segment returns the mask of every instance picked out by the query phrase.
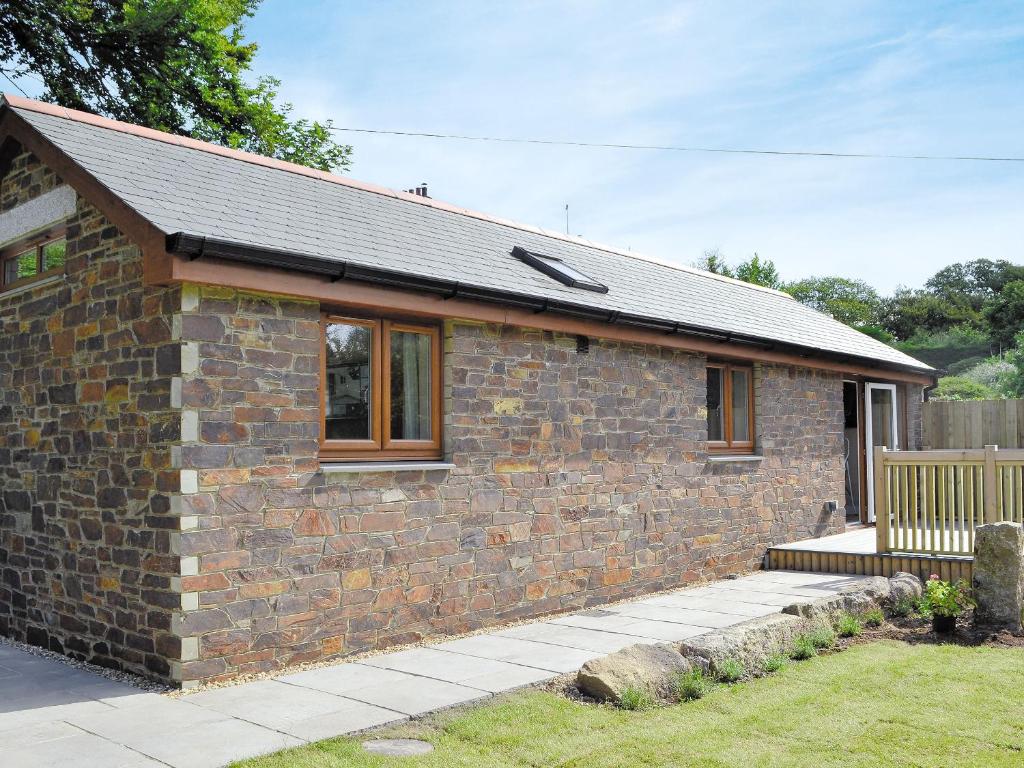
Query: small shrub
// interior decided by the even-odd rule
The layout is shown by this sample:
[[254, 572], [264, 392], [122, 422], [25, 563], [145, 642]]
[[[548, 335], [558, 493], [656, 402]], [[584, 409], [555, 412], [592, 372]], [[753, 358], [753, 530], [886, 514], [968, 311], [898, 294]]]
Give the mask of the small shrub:
[[854, 637], [860, 634], [862, 630], [861, 620], [849, 613], [845, 613], [840, 618], [836, 627], [836, 631], [839, 636], [845, 638]]
[[893, 616], [904, 618], [914, 615], [917, 611], [917, 601], [909, 597], [901, 597], [893, 603], [890, 610]]
[[823, 650], [832, 648], [836, 645], [837, 639], [836, 632], [829, 626], [822, 625], [808, 633], [808, 638], [816, 650]]
[[766, 658], [762, 664], [762, 670], [766, 673], [774, 673], [783, 669], [787, 662], [786, 657], [780, 654], [776, 654]]
[[808, 634], [802, 634], [797, 636], [794, 640], [793, 646], [790, 653], [790, 657], [795, 660], [804, 660], [809, 659], [817, 655], [817, 649]]
[[920, 612], [926, 616], [933, 616], [956, 617], [966, 610], [975, 607], [975, 603], [971, 595], [970, 585], [963, 579], [955, 583], [941, 580], [938, 575], [933, 574], [925, 584], [924, 595], [920, 604]]
[[691, 701], [699, 699], [705, 696], [711, 689], [711, 684], [705, 676], [702, 670], [698, 668], [694, 668], [688, 672], [679, 674], [676, 680], [676, 688], [677, 698], [681, 701]]
[[726, 683], [733, 683], [742, 679], [745, 674], [745, 669], [743, 664], [735, 659], [726, 659], [716, 671], [718, 681]]
[[640, 687], [628, 686], [621, 693], [618, 704], [621, 709], [632, 711], [643, 711], [651, 709], [657, 705], [654, 697], [647, 689]]
[[880, 627], [884, 622], [884, 614], [880, 609], [876, 608], [868, 611], [863, 614], [862, 619], [863, 625], [874, 628]]

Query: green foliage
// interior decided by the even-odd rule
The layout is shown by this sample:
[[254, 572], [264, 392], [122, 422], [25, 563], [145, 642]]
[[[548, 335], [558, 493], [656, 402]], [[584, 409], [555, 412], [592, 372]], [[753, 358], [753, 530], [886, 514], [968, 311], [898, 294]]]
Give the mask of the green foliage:
[[914, 599], [907, 597], [902, 597], [894, 602], [890, 610], [893, 616], [901, 618], [909, 617], [917, 613], [918, 603]]
[[834, 276], [814, 277], [786, 284], [784, 290], [800, 302], [817, 310], [830, 315], [841, 322], [863, 330], [870, 328], [874, 331], [870, 336], [878, 332], [888, 333], [876, 325], [881, 300], [876, 291], [864, 281]]
[[736, 278], [745, 282], [776, 289], [780, 289], [783, 284], [775, 265], [770, 259], [763, 259], [755, 252], [752, 257], [738, 266], [735, 273]]
[[925, 584], [924, 594], [920, 603], [920, 610], [926, 616], [959, 616], [962, 612], [975, 606], [971, 593], [970, 585], [962, 579], [955, 583], [942, 580], [933, 573]]
[[976, 366], [989, 360], [987, 356], [977, 355], [958, 360], [946, 366], [947, 374], [951, 376], [958, 376], [962, 375]]
[[13, 77], [28, 73], [43, 81], [45, 101], [325, 170], [346, 168], [350, 163], [351, 147], [334, 143], [330, 123], [291, 119], [292, 105], [276, 103], [280, 82], [272, 77], [260, 77], [252, 85], [247, 79], [258, 46], [243, 37], [244, 22], [254, 14], [260, 0], [28, 0], [24, 2], [0, 2], [0, 72]]
[[711, 691], [712, 685], [700, 668], [694, 668], [687, 672], [678, 674], [675, 681], [676, 696], [679, 701], [690, 701], [701, 699]]
[[705, 250], [703, 257], [696, 262], [694, 266], [705, 271], [728, 277], [735, 277], [734, 271], [727, 262], [724, 256], [718, 248]]
[[809, 659], [817, 655], [817, 649], [809, 634], [802, 634], [794, 638], [793, 645], [790, 651], [790, 658], [797, 660], [804, 660]]
[[930, 395], [931, 400], [938, 400], [959, 401], [996, 399], [999, 393], [982, 384], [962, 376], [947, 376], [939, 379], [937, 388]]
[[837, 623], [836, 630], [838, 636], [846, 638], [853, 637], [860, 635], [862, 630], [862, 626], [861, 621], [858, 617], [848, 613], [842, 615]]
[[938, 296], [928, 291], [899, 288], [893, 295], [882, 300], [879, 311], [879, 321], [883, 328], [890, 333], [898, 340], [909, 340], [916, 334], [923, 332], [936, 332], [945, 331], [960, 325], [979, 327], [982, 320], [980, 313], [971, 306], [969, 301], [965, 299], [955, 300], [951, 298]]
[[741, 263], [735, 268], [730, 265], [720, 250], [716, 248], [705, 251], [703, 257], [693, 265], [697, 268], [720, 275], [730, 277], [754, 284], [777, 289], [781, 288], [783, 284], [775, 265], [770, 259], [763, 259], [756, 253], [749, 259]]
[[632, 711], [645, 711], [653, 708], [657, 705], [657, 701], [650, 691], [642, 687], [628, 686], [622, 692], [619, 698], [618, 705], [621, 709]]
[[984, 309], [984, 316], [989, 326], [992, 339], [1007, 348], [1013, 344], [1016, 334], [1024, 328], [1024, 280], [1015, 280], [1006, 284], [1000, 292], [986, 302]]
[[926, 282], [926, 288], [938, 296], [958, 301], [966, 298], [976, 310], [980, 310], [985, 301], [1001, 291], [1006, 284], [1015, 280], [1024, 280], [1024, 267], [1017, 265], [1005, 260], [993, 261], [986, 259], [979, 259], [951, 265], [940, 270]]
[[746, 673], [744, 666], [739, 660], [729, 658], [725, 660], [716, 670], [716, 677], [720, 682], [729, 683], [733, 683], [742, 679]]
[[765, 659], [761, 667], [764, 672], [769, 674], [777, 672], [781, 670], [786, 666], [787, 662], [786, 656], [779, 654], [773, 654]]
[[812, 645], [818, 650], [824, 650], [832, 648], [836, 645], [837, 639], [836, 633], [831, 626], [821, 625], [808, 632], [807, 636]]
[[884, 622], [884, 614], [881, 609], [875, 608], [867, 611], [862, 615], [861, 620], [865, 626], [873, 628], [879, 628]]

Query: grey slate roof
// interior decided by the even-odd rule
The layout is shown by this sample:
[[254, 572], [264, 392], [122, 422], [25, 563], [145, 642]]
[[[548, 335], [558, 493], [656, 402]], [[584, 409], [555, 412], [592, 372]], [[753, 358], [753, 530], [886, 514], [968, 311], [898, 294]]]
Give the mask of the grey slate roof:
[[[21, 107], [10, 107], [123, 201], [167, 235], [178, 232], [400, 272], [654, 318], [823, 352], [878, 362], [888, 367], [930, 371], [929, 366], [778, 293], [686, 268], [675, 267], [614, 250], [462, 212], [458, 212], [262, 164], [163, 141]], [[610, 288], [607, 295], [566, 287], [510, 255], [514, 245], [562, 260]]]

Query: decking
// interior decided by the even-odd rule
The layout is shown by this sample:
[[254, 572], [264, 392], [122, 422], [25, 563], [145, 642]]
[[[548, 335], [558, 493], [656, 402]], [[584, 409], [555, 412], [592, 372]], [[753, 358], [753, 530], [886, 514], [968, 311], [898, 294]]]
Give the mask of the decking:
[[840, 534], [798, 541], [773, 547], [767, 551], [766, 564], [767, 569], [844, 574], [890, 576], [899, 571], [912, 573], [925, 580], [932, 574], [937, 574], [944, 580], [972, 579], [973, 558], [968, 556], [901, 553], [897, 552], [877, 553], [876, 548], [876, 531], [874, 527], [859, 526]]

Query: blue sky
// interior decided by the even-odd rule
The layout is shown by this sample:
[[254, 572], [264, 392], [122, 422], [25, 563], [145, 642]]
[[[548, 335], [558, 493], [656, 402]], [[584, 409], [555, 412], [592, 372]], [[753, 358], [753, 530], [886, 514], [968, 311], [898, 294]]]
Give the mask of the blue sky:
[[[266, 0], [247, 31], [259, 44], [258, 69], [283, 79], [283, 94], [301, 114], [352, 127], [611, 142], [898, 153], [1024, 155], [1024, 4], [909, 3], [547, 2], [297, 2]], [[548, 228], [564, 230], [564, 204], [569, 203], [571, 233], [687, 264], [715, 246], [735, 261], [756, 252], [775, 261], [787, 279], [825, 273], [864, 278], [885, 292], [900, 284], [917, 285], [946, 263], [984, 256], [1023, 261], [1024, 164], [927, 163], [914, 161], [753, 157], [530, 146], [349, 134], [356, 151], [351, 176], [396, 188], [428, 181], [433, 197]]]

